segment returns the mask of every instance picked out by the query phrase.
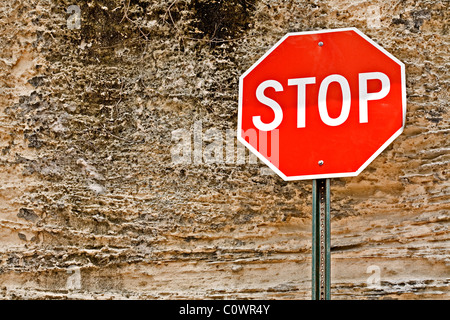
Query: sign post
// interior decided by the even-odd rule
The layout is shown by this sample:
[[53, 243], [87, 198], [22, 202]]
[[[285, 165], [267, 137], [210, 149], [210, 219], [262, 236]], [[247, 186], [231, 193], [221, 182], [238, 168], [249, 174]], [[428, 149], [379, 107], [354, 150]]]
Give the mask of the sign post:
[[330, 179], [313, 179], [312, 216], [312, 300], [330, 300], [330, 282], [331, 278], [330, 255]]
[[330, 178], [357, 176], [396, 138], [402, 133], [405, 124], [406, 106], [406, 85], [404, 64], [356, 28], [287, 33], [239, 78], [239, 101], [237, 134], [238, 140], [285, 181], [313, 179], [312, 246], [312, 299], [330, 299], [331, 278], [330, 273]]

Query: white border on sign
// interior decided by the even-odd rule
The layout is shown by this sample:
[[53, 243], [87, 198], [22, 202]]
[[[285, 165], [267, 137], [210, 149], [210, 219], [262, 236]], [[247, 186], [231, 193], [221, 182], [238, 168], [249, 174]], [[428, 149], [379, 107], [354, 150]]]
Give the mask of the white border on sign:
[[[238, 116], [237, 139], [263, 162], [268, 166], [284, 180], [287, 181], [299, 180], [322, 179], [329, 178], [350, 177], [357, 176], [391, 143], [403, 132], [406, 121], [406, 88], [405, 65], [399, 60], [371, 39], [355, 27], [348, 28], [329, 29], [314, 31], [296, 32], [288, 33], [284, 36], [259, 59], [243, 74], [239, 77], [239, 93]], [[293, 176], [289, 177], [282, 173], [279, 169], [263, 156], [241, 136], [242, 126], [243, 79], [288, 37], [309, 34], [315, 34], [337, 32], [341, 32], [344, 31], [354, 31], [371, 44], [395, 62], [400, 65], [401, 69], [402, 103], [402, 110], [403, 114], [402, 121], [402, 127], [389, 138], [356, 172], [334, 173], [313, 175]]]

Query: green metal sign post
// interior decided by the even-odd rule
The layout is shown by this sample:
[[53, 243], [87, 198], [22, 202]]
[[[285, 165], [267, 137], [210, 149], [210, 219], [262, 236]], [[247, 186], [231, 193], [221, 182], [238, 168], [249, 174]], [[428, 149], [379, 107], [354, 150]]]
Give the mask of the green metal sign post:
[[330, 275], [331, 271], [330, 262], [330, 179], [315, 179], [313, 182], [313, 195], [312, 206], [313, 210], [312, 215], [312, 300], [330, 300]]

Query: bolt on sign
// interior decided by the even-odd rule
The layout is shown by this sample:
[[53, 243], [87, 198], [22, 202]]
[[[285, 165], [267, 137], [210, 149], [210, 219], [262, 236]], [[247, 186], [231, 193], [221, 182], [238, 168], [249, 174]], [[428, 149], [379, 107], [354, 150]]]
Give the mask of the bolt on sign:
[[[402, 132], [405, 122], [406, 104], [405, 65], [357, 29], [342, 29], [293, 33], [288, 33], [240, 77], [238, 121], [238, 139], [284, 180], [298, 180], [356, 176]], [[270, 138], [275, 131], [279, 136], [273, 142], [279, 144], [274, 147]], [[276, 162], [271, 160], [274, 150], [278, 151]], [[262, 135], [268, 143], [257, 141]], [[255, 132], [255, 139], [247, 132]]]
[[330, 178], [356, 176], [366, 167], [402, 132], [405, 124], [406, 102], [405, 65], [356, 28], [341, 29], [293, 33], [288, 33], [242, 75], [239, 82], [238, 139], [284, 180], [313, 179], [312, 229], [312, 298], [318, 300], [330, 299]]

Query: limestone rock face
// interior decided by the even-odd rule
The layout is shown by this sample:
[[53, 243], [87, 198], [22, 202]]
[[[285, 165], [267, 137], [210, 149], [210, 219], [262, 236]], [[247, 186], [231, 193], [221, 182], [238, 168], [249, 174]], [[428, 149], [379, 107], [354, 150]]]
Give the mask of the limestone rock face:
[[332, 244], [332, 299], [449, 299], [450, 266], [449, 215], [449, 118], [448, 114], [450, 22], [449, 4], [446, 0], [364, 1], [355, 0], [307, 1], [232, 0], [228, 1], [183, 0], [94, 0], [82, 1], [56, 0], [9, 0], [0, 2], [0, 236], [0, 297], [6, 299], [186, 299], [311, 299], [311, 181], [285, 182], [252, 157], [243, 156], [234, 136], [237, 123], [238, 77], [287, 32], [356, 27], [406, 64], [407, 86], [407, 122], [404, 132], [357, 177], [331, 180]]

